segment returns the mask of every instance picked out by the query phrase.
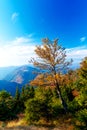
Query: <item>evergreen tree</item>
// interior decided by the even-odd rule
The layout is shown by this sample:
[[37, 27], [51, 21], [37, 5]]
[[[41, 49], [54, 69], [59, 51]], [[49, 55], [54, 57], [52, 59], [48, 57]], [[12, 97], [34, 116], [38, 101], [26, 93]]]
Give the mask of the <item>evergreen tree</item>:
[[20, 94], [18, 86], [16, 89], [15, 98], [16, 101], [20, 100]]
[[61, 113], [63, 109], [62, 110], [61, 104], [58, 99], [58, 98], [55, 97], [52, 90], [49, 88], [47, 89], [39, 87], [36, 89], [35, 90], [35, 94], [34, 98], [32, 98], [28, 99], [26, 103], [25, 104], [26, 108], [25, 110], [25, 114], [26, 120], [30, 123], [34, 123], [39, 120], [42, 119], [46, 121], [46, 122], [50, 122], [49, 121], [54, 119], [55, 117], [55, 119], [59, 116], [57, 115]]
[[6, 92], [8, 91], [3, 90], [1, 91], [0, 92], [0, 120], [3, 121], [10, 120], [16, 117], [16, 115], [14, 109], [14, 100], [12, 96], [11, 97], [10, 93]]
[[14, 100], [14, 108], [16, 113], [20, 113], [22, 109], [22, 101], [20, 97], [20, 92], [18, 87], [17, 86], [15, 95]]

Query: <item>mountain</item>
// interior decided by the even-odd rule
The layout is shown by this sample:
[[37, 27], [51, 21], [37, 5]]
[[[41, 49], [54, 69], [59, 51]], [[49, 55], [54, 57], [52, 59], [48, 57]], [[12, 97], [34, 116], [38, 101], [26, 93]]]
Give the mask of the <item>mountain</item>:
[[1, 80], [7, 75], [17, 68], [19, 67], [17, 66], [12, 66], [8, 67], [0, 67], [0, 80]]
[[[13, 95], [15, 94], [16, 88], [16, 87], [20, 88], [18, 89], [21, 90], [22, 86], [26, 84], [27, 84], [37, 76], [37, 74], [33, 72], [37, 71], [37, 69], [33, 67], [26, 65], [18, 67], [10, 67], [2, 68], [0, 73], [4, 72], [3, 73], [3, 78], [4, 76], [3, 80], [0, 80], [0, 90], [5, 90], [9, 92]], [[5, 73], [7, 74], [4, 74]]]
[[14, 82], [19, 84], [24, 85], [28, 83], [35, 78], [37, 74], [33, 72], [36, 71], [37, 71], [37, 69], [33, 67], [27, 66], [29, 65], [24, 65], [26, 66], [22, 66], [17, 68], [7, 75], [4, 79], [5, 80], [10, 82]]
[[13, 82], [9, 82], [5, 80], [0, 80], [0, 92], [2, 90], [6, 90], [6, 91], [11, 93], [11, 95], [15, 95], [16, 87], [18, 87], [20, 91], [22, 86], [20, 84]]

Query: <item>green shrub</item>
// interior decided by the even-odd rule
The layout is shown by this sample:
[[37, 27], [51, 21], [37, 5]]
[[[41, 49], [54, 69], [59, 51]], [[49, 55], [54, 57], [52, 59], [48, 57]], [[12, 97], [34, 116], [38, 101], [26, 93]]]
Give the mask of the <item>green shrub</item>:
[[40, 104], [38, 100], [36, 99], [31, 99], [27, 101], [25, 105], [26, 106], [25, 115], [27, 121], [31, 123], [35, 121], [38, 121], [40, 118]]
[[63, 114], [63, 110], [64, 111], [60, 101], [58, 98], [53, 95], [52, 90], [48, 89], [44, 91], [44, 90], [39, 88], [39, 90], [38, 88], [35, 92], [35, 97], [31, 99], [28, 100], [25, 104], [26, 107], [25, 112], [25, 116], [27, 121], [31, 123], [33, 122], [33, 123], [40, 120], [41, 119], [46, 120], [48, 123], [51, 119], [51, 121], [57, 118], [59, 116], [57, 115]]
[[80, 130], [87, 130], [87, 109], [82, 109], [84, 110], [81, 110], [77, 112], [76, 113], [76, 117], [75, 115], [76, 123], [78, 120], [78, 125], [77, 123], [75, 124], [76, 128], [78, 128]]

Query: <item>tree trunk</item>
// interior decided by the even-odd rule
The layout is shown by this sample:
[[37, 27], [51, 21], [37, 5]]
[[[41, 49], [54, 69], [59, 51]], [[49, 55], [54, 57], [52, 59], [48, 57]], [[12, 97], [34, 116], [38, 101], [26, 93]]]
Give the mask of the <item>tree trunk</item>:
[[58, 82], [56, 82], [56, 87], [58, 95], [61, 101], [61, 105], [62, 104], [66, 114], [68, 111], [67, 105], [62, 96], [61, 93]]

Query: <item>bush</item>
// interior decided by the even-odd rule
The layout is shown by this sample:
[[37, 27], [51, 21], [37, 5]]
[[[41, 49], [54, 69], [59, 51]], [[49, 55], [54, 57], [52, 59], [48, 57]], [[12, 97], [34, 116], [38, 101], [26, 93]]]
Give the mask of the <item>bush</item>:
[[3, 90], [4, 91], [0, 91], [0, 121], [3, 121], [10, 120], [16, 117], [15, 111], [13, 110], [15, 110], [14, 105], [14, 100], [9, 93]]
[[79, 122], [75, 124], [76, 128], [80, 130], [87, 130], [87, 109], [82, 109], [84, 110], [81, 110], [77, 112], [76, 113], [76, 118], [75, 116], [76, 122], [78, 121]]
[[34, 122], [32, 123], [39, 121], [41, 119], [42, 119], [48, 122], [51, 120], [51, 121], [57, 118], [59, 114], [62, 114], [63, 113], [63, 109], [62, 107], [59, 99], [53, 96], [55, 95], [52, 94], [52, 90], [48, 89], [44, 91], [42, 90], [44, 89], [37, 89], [36, 92], [35, 97], [31, 99], [28, 100], [25, 104], [26, 107], [25, 112], [25, 116], [27, 121], [31, 123]]
[[27, 121], [31, 123], [35, 121], [38, 121], [40, 118], [40, 104], [38, 100], [36, 99], [31, 99], [27, 101], [25, 105], [26, 106], [25, 115]]

